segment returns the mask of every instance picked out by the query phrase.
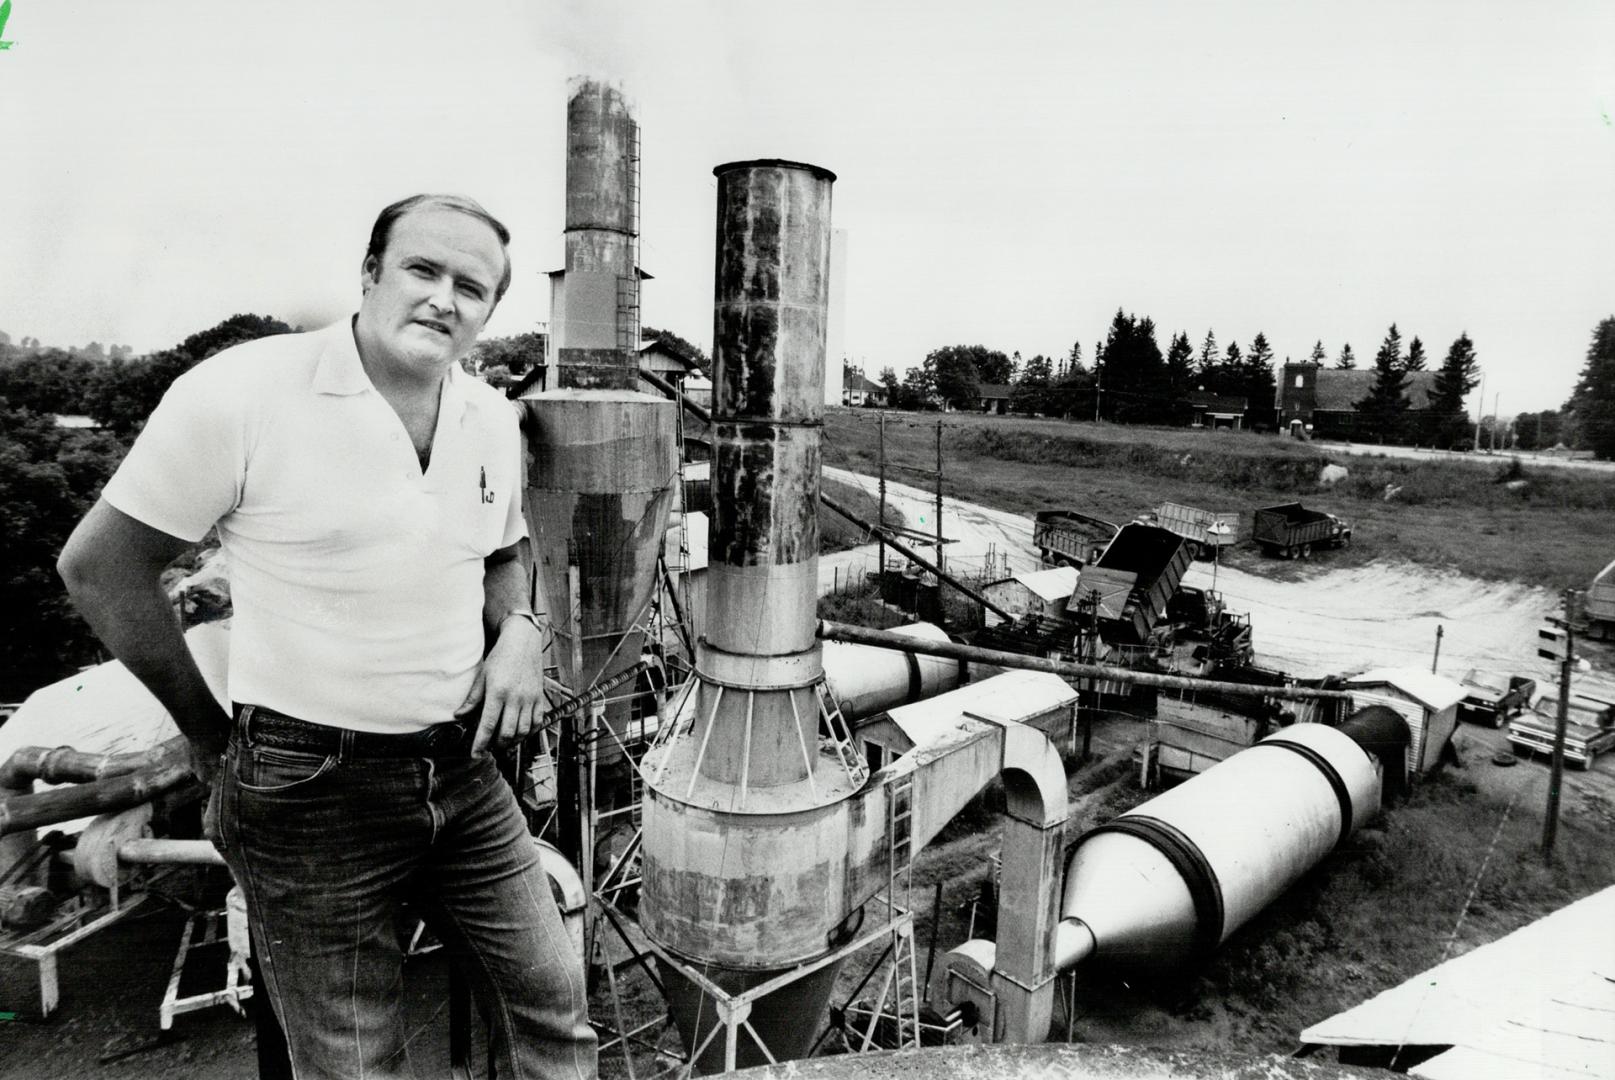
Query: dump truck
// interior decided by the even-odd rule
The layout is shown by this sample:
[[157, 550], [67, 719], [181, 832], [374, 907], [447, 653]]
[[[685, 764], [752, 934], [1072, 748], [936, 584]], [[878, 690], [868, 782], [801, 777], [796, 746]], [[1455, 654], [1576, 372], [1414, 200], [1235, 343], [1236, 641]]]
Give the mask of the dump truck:
[[1353, 529], [1348, 521], [1324, 512], [1305, 509], [1299, 501], [1256, 509], [1252, 539], [1268, 553], [1286, 558], [1308, 558], [1314, 548], [1325, 546], [1336, 547], [1349, 546]]
[[1133, 523], [1123, 526], [1095, 560], [1080, 569], [1076, 590], [1066, 611], [1079, 619], [1088, 614], [1084, 605], [1097, 600], [1097, 625], [1101, 639], [1111, 645], [1141, 645], [1149, 640], [1150, 632], [1165, 614], [1166, 609], [1191, 561], [1184, 540], [1168, 529]]
[[[1564, 750], [1565, 759], [1590, 770], [1598, 755], [1615, 747], [1615, 702], [1603, 697], [1578, 692], [1573, 689], [1569, 699]], [[1509, 721], [1507, 738], [1517, 754], [1537, 753], [1552, 754], [1556, 740], [1558, 696], [1556, 691], [1552, 696], [1544, 695], [1532, 708]]]
[[1611, 560], [1594, 578], [1584, 597], [1583, 612], [1586, 618], [1588, 636], [1605, 640], [1615, 639], [1615, 560]]
[[1237, 541], [1239, 528], [1239, 514], [1235, 512], [1216, 512], [1174, 502], [1165, 502], [1140, 517], [1138, 523], [1158, 526], [1173, 532], [1184, 539], [1191, 558], [1196, 559], [1213, 556], [1217, 551]]
[[1496, 728], [1503, 728], [1509, 719], [1528, 708], [1536, 689], [1536, 680], [1521, 676], [1508, 676], [1471, 667], [1459, 682], [1467, 695], [1458, 705], [1459, 719]]
[[1116, 535], [1119, 527], [1113, 523], [1094, 516], [1067, 509], [1039, 511], [1034, 517], [1033, 538], [1044, 565], [1081, 567], [1095, 560]]

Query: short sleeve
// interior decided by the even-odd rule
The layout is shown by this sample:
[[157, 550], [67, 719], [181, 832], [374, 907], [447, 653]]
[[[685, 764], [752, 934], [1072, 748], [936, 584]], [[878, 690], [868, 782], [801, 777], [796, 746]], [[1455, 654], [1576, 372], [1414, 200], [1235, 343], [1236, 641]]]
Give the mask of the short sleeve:
[[230, 512], [239, 502], [245, 470], [245, 425], [241, 394], [232, 392], [214, 358], [184, 374], [172, 384], [102, 493], [107, 502], [122, 512], [161, 532], [192, 542], [200, 540], [216, 522]]

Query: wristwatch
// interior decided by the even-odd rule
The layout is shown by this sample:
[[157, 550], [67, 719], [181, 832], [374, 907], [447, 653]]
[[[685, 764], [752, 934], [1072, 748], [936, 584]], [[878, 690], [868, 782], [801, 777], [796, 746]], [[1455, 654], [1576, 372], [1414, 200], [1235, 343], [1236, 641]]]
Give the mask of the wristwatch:
[[531, 610], [513, 610], [506, 613], [500, 620], [500, 626], [505, 621], [511, 618], [520, 618], [530, 623], [542, 636], [547, 628], [540, 615]]

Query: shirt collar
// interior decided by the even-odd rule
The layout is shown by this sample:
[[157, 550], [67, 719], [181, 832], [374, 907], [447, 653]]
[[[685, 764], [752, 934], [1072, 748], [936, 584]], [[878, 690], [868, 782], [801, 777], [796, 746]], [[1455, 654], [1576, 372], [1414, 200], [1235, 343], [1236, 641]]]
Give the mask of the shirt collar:
[[[312, 388], [317, 394], [352, 395], [375, 390], [358, 354], [354, 329], [355, 315], [338, 321], [316, 333], [325, 339], [312, 381]], [[443, 386], [439, 416], [460, 420], [467, 404], [466, 380], [470, 378], [464, 371], [458, 361], [450, 366]]]

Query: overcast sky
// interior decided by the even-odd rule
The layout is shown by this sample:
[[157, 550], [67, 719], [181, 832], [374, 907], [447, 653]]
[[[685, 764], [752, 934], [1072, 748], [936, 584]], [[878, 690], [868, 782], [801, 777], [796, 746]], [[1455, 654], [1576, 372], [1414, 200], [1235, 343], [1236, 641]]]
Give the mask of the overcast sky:
[[1263, 330], [1279, 357], [1305, 358], [1321, 338], [1332, 362], [1347, 341], [1367, 367], [1390, 323], [1423, 340], [1434, 368], [1459, 332], [1469, 332], [1503, 414], [1559, 406], [1571, 390], [1597, 320], [1615, 314], [1615, 2], [1494, 2], [1313, 4], [876, 2], [720, 3], [114, 2], [14, 0], [0, 71], [0, 330], [58, 345], [129, 343], [139, 352], [167, 346], [236, 312], [255, 311], [313, 327], [354, 309], [367, 228], [383, 203], [423, 189], [468, 192], [512, 226], [516, 281], [487, 332], [514, 334], [549, 319], [545, 272], [560, 267], [566, 78], [579, 73], [621, 81], [643, 126], [644, 321], [710, 344], [715, 163], [750, 157], [791, 157], [835, 170], [834, 223], [848, 232], [846, 351], [873, 376], [885, 365], [903, 370], [946, 343], [1063, 355], [1078, 340], [1087, 361], [1117, 307], [1155, 319], [1163, 348], [1174, 331], [1246, 345]]

